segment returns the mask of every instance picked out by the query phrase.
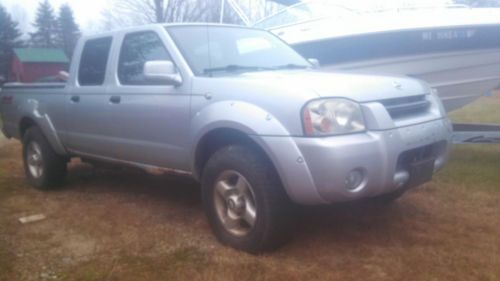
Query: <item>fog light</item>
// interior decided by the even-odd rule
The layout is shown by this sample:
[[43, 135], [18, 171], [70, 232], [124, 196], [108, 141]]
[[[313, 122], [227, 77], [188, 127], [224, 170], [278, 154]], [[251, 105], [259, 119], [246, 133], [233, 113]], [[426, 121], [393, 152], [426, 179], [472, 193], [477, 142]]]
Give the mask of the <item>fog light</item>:
[[397, 188], [401, 188], [407, 184], [410, 178], [410, 176], [409, 172], [404, 170], [400, 170], [399, 172], [398, 170], [394, 176], [394, 183], [396, 187]]
[[345, 180], [345, 188], [348, 190], [353, 191], [357, 189], [361, 186], [363, 182], [364, 176], [362, 171], [358, 169], [351, 171], [347, 176]]
[[440, 156], [435, 160], [434, 167], [434, 172], [437, 172], [444, 166], [445, 162], [445, 158], [444, 156]]

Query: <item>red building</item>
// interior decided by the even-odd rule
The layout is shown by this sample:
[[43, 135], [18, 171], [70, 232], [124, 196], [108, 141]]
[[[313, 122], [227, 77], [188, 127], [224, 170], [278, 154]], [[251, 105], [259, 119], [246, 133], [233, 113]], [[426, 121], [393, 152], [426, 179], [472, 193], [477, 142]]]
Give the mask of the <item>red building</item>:
[[46, 78], [52, 76], [56, 76], [61, 71], [67, 71], [69, 62], [68, 58], [62, 49], [34, 48], [19, 48], [14, 50], [14, 52], [9, 73], [9, 82], [19, 82], [28, 83], [37, 81], [42, 78]]

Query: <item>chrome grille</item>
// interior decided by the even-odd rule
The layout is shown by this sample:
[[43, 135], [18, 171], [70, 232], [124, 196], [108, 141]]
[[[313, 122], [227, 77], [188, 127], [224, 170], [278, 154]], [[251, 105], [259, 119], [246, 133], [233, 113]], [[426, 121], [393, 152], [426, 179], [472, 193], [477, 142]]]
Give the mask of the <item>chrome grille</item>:
[[383, 100], [381, 102], [385, 107], [392, 118], [400, 118], [408, 116], [415, 115], [427, 112], [431, 104], [427, 99], [425, 95], [418, 95], [420, 96], [415, 96], [398, 98]]

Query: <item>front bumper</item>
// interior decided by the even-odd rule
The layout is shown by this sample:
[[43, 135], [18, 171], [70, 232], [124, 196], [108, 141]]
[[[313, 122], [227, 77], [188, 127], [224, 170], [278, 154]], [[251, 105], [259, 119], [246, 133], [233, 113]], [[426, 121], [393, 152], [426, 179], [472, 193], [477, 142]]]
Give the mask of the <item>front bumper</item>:
[[[323, 204], [354, 200], [378, 195], [391, 192], [408, 186], [411, 161], [417, 161], [416, 157], [434, 159], [434, 171], [441, 169], [447, 161], [452, 131], [450, 123], [447, 118], [424, 123], [390, 130], [376, 131], [369, 131], [365, 133], [322, 138], [278, 137], [263, 137], [266, 149], [276, 167], [287, 192], [291, 199], [297, 203], [310, 205]], [[354, 189], [346, 189], [346, 182], [351, 171], [359, 171], [363, 177], [361, 183]]]

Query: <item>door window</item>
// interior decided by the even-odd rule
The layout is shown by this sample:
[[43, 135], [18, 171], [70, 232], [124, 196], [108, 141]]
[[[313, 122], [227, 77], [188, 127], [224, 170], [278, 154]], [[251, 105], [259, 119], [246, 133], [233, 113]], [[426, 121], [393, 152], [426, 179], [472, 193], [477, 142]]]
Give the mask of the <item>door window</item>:
[[96, 86], [101, 85], [104, 83], [107, 64], [110, 49], [112, 41], [112, 37], [106, 37], [104, 38], [94, 39], [86, 42], [82, 53], [79, 70], [78, 81], [81, 86]]
[[155, 32], [140, 32], [138, 33], [132, 33], [125, 36], [121, 49], [118, 67], [118, 76], [119, 80], [122, 85], [150, 85], [154, 83], [146, 81], [146, 80], [143, 74], [144, 66], [147, 61], [162, 61], [171, 60], [170, 56], [161, 40]]

